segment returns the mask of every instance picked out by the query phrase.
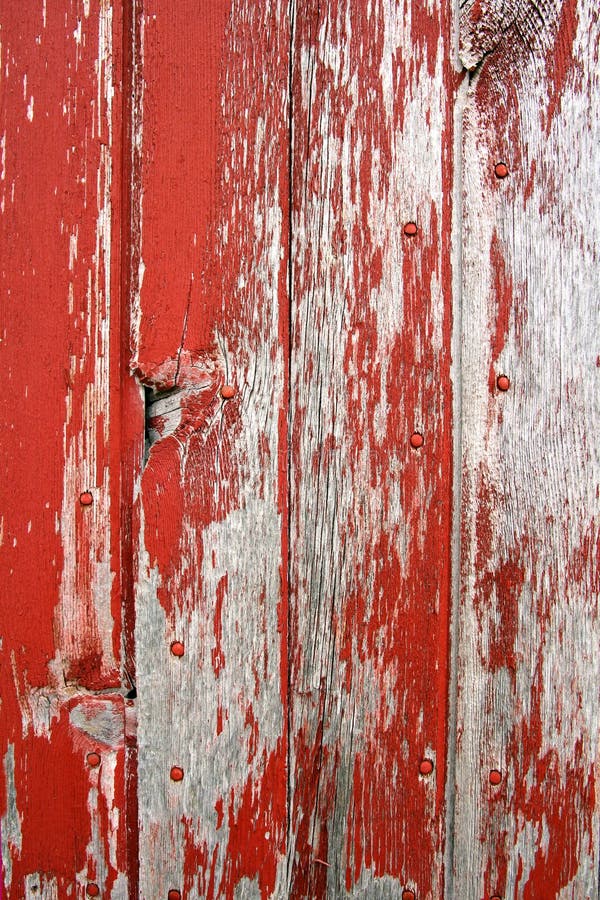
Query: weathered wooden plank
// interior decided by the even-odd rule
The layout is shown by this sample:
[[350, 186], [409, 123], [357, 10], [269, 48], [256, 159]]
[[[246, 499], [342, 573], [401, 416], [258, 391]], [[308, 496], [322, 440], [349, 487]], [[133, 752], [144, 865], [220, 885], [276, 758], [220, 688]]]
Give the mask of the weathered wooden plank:
[[462, 33], [464, 64], [474, 67], [464, 117], [463, 361], [462, 414], [463, 452], [461, 589], [459, 615], [458, 718], [454, 876], [453, 897], [597, 898], [599, 833], [596, 780], [599, 740], [598, 570], [599, 466], [597, 431], [599, 418], [598, 305], [597, 277], [600, 242], [600, 181], [597, 150], [600, 138], [600, 85], [598, 8], [593, 1], [466, 4]]
[[446, 3], [338, 2], [295, 3], [292, 100], [293, 152], [291, 413], [292, 417], [290, 567], [291, 813], [289, 897], [442, 897], [443, 873], [452, 463], [450, 356], [451, 332], [451, 227], [453, 171], [453, 101], [457, 79], [452, 70], [450, 9]]
[[121, 429], [120, 253], [122, 20], [108, 2], [66, 0], [58, 4], [5, 4], [1, 14], [2, 78], [0, 195], [2, 330], [0, 350], [5, 389], [0, 400], [0, 415], [4, 466], [1, 532], [2, 704], [0, 798], [2, 817], [2, 867], [5, 896], [72, 896], [91, 880], [111, 897], [127, 896], [125, 804], [124, 702], [121, 689], [122, 583], [125, 568], [121, 524], [120, 483], [122, 458], [131, 466], [129, 429]]
[[141, 484], [137, 622], [141, 897], [165, 897], [170, 890], [189, 897], [276, 897], [285, 863], [287, 724], [287, 488], [286, 425], [288, 318], [288, 80], [289, 34], [286, 3], [145, 1], [142, 10], [143, 94], [137, 143], [141, 150], [141, 248], [136, 371], [147, 389], [148, 457]]

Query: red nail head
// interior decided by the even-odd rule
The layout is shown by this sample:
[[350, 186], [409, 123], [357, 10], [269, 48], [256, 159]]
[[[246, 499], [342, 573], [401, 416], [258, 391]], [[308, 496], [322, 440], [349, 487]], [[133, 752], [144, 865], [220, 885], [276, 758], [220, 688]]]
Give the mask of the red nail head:
[[100, 755], [95, 752], [91, 752], [87, 754], [86, 760], [89, 766], [94, 768], [100, 765]]
[[497, 388], [501, 391], [507, 391], [510, 386], [510, 379], [505, 375], [503, 374], [498, 376], [497, 381]]
[[494, 169], [496, 177], [500, 179], [507, 177], [508, 173], [508, 168], [505, 163], [500, 162], [496, 164]]
[[86, 894], [92, 897], [96, 897], [100, 895], [100, 891], [99, 886], [95, 883], [92, 882], [87, 884], [86, 889]]
[[223, 399], [231, 399], [235, 395], [236, 391], [234, 386], [230, 384], [227, 384], [222, 387], [221, 391], [221, 395]]
[[499, 785], [502, 780], [502, 773], [498, 770], [493, 769], [490, 773], [489, 778], [491, 785]]
[[415, 900], [415, 892], [411, 890], [407, 889], [402, 891], [402, 900]]
[[428, 775], [432, 773], [434, 767], [432, 761], [428, 759], [423, 759], [419, 765], [419, 772], [423, 775]]
[[168, 893], [168, 900], [180, 900], [181, 896], [181, 894], [179, 890], [175, 889], [171, 889]]
[[81, 493], [79, 498], [81, 506], [90, 506], [93, 502], [93, 497], [92, 492], [86, 491]]
[[495, 895], [491, 897], [490, 900], [502, 900], [502, 899], [499, 895]]
[[418, 229], [416, 223], [412, 222], [407, 222], [404, 227], [404, 234], [408, 236], [412, 236], [416, 235]]
[[171, 652], [174, 656], [178, 657], [182, 657], [185, 652], [184, 644], [178, 641], [174, 641], [171, 645]]
[[424, 436], [420, 433], [416, 432], [411, 435], [410, 443], [413, 448], [418, 448], [422, 447], [424, 442]]
[[178, 782], [182, 780], [184, 776], [183, 769], [177, 766], [173, 766], [170, 771], [170, 777], [172, 781]]

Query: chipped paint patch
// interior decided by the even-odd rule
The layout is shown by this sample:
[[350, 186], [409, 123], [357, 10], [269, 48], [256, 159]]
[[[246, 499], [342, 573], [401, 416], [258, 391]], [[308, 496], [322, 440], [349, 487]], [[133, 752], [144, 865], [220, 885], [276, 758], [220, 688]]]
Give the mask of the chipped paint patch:
[[1, 857], [4, 874], [4, 884], [9, 889], [12, 882], [12, 858], [15, 853], [20, 855], [22, 848], [22, 816], [19, 812], [17, 802], [18, 791], [15, 776], [15, 762], [14, 745], [9, 743], [3, 761], [5, 790], [6, 794], [4, 801], [6, 805], [6, 811], [2, 816], [0, 832], [1, 842]]

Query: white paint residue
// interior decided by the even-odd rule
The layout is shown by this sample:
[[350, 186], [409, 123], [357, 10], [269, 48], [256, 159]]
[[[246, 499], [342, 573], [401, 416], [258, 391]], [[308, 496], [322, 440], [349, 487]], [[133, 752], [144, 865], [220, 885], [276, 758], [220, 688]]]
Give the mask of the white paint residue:
[[34, 99], [31, 95], [27, 109], [26, 116], [27, 114], [27, 119], [31, 122], [33, 121], [34, 109]]
[[[117, 867], [117, 844], [119, 832], [120, 812], [116, 803], [115, 788], [115, 776], [118, 759], [117, 751], [103, 753], [100, 774], [100, 791], [105, 800], [106, 806], [109, 811], [110, 824], [108, 828], [108, 859], [104, 861], [116, 871]], [[97, 807], [92, 806], [91, 792], [88, 807], [91, 816], [98, 815]], [[105, 852], [104, 840], [102, 841], [102, 856]]]
[[[78, 233], [78, 225], [74, 225], [74, 232], [70, 235], [69, 240], [69, 270], [72, 272], [74, 269], [74, 264], [77, 259]], [[72, 290], [72, 285], [70, 285], [70, 286]]]
[[0, 142], [0, 161], [1, 167], [0, 176], [0, 180], [4, 181], [6, 177], [6, 130], [1, 137]]

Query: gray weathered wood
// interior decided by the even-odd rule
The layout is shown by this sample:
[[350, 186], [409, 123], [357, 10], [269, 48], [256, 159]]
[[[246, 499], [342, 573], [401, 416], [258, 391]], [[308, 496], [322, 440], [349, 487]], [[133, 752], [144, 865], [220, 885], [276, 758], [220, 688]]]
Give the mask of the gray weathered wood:
[[[462, 25], [463, 59], [473, 70], [466, 102], [463, 151], [464, 195], [462, 330], [462, 511], [460, 598], [458, 609], [458, 703], [454, 838], [454, 897], [595, 898], [598, 894], [598, 812], [593, 785], [598, 763], [599, 727], [598, 524], [600, 520], [598, 430], [600, 403], [598, 268], [600, 252], [600, 117], [599, 20], [596, 0], [539, 4], [498, 2], [466, 5]], [[508, 392], [498, 390], [495, 378], [504, 373], [511, 379]], [[498, 179], [493, 169], [502, 160], [509, 176]], [[488, 778], [494, 768], [503, 774], [497, 787]]]

